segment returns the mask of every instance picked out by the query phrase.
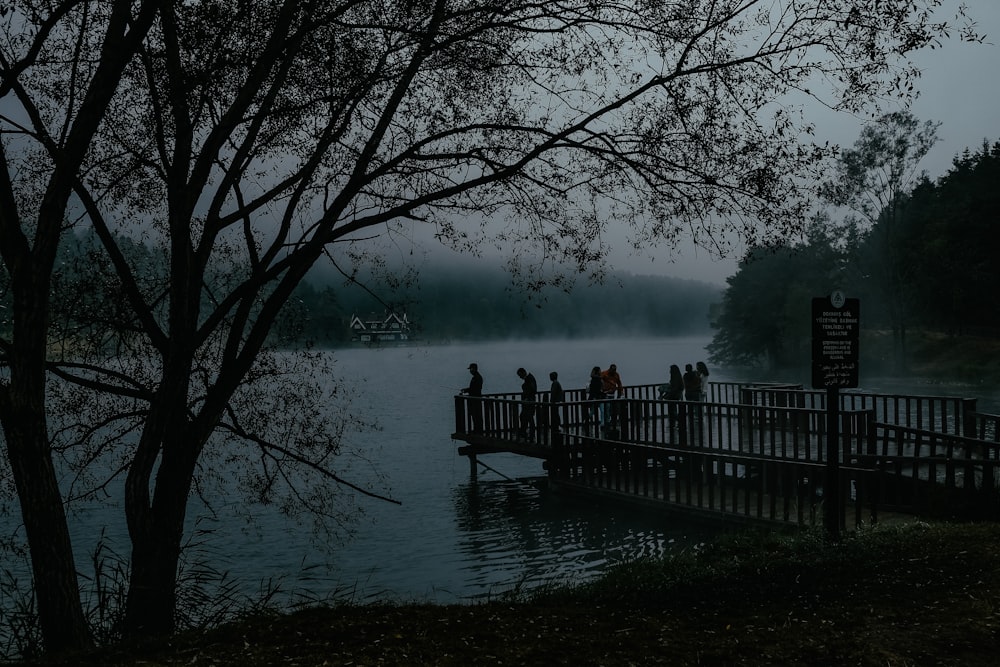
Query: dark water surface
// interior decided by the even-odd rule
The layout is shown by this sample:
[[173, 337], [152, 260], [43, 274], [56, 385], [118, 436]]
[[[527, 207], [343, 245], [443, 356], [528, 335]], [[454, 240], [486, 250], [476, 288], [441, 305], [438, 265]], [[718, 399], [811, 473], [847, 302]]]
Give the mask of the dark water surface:
[[[339, 375], [362, 378], [354, 403], [367, 406], [384, 430], [366, 436], [379, 451], [377, 467], [387, 476], [392, 494], [402, 505], [365, 501], [367, 517], [358, 524], [356, 537], [332, 551], [304, 551], [299, 536], [263, 537], [261, 555], [270, 551], [274, 569], [292, 573], [300, 561], [319, 566], [309, 571], [312, 587], [347, 588], [360, 598], [381, 597], [451, 602], [494, 595], [516, 588], [592, 577], [610, 564], [692, 546], [710, 534], [710, 529], [625, 505], [564, 496], [547, 490], [540, 461], [502, 454], [482, 458], [487, 465], [473, 482], [467, 459], [456, 454], [459, 442], [449, 439], [454, 427], [454, 394], [468, 383], [468, 363], [478, 362], [487, 393], [519, 391], [520, 381], [515, 372], [521, 365], [536, 375], [540, 389], [548, 389], [548, 372], [558, 371], [564, 388], [585, 388], [591, 366], [616, 363], [627, 385], [663, 381], [670, 363], [693, 363], [704, 358], [706, 338], [687, 339], [525, 342], [347, 350], [335, 352]], [[242, 576], [260, 578], [260, 573], [248, 568]]]
[[[198, 516], [195, 501], [190, 524], [198, 533], [188, 561], [225, 572], [248, 597], [276, 584], [282, 589], [276, 603], [347, 596], [357, 601], [376, 599], [457, 602], [553, 582], [580, 581], [595, 576], [614, 563], [694, 547], [719, 529], [680, 521], [675, 517], [609, 501], [566, 496], [547, 491], [541, 461], [503, 454], [482, 457], [488, 468], [472, 481], [467, 459], [457, 455], [458, 442], [452, 441], [454, 394], [468, 383], [468, 363], [477, 362], [484, 377], [486, 393], [519, 391], [516, 369], [522, 365], [537, 377], [540, 389], [548, 389], [548, 372], [558, 370], [564, 389], [587, 387], [590, 367], [616, 363], [626, 385], [664, 382], [670, 363], [682, 365], [707, 359], [705, 338], [488, 343], [370, 349], [354, 348], [332, 352], [337, 376], [343, 378], [354, 407], [381, 424], [382, 431], [347, 434], [354, 446], [365, 452], [386, 483], [376, 487], [402, 503], [398, 505], [361, 497], [364, 516], [352, 525], [355, 535], [334, 544], [317, 544], [310, 527], [292, 523], [275, 510], [252, 508], [256, 522], [248, 526], [235, 499], [217, 504], [215, 514]], [[85, 509], [71, 516], [82, 571], [92, 570], [89, 557], [98, 541], [127, 558], [129, 548], [119, 508]], [[995, 411], [1000, 393], [955, 386], [903, 384], [874, 380], [864, 389], [932, 395], [978, 395], [982, 411]], [[366, 469], [353, 467], [348, 477], [353, 483], [367, 484]], [[0, 517], [0, 528], [8, 535], [16, 531], [16, 521]], [[746, 380], [715, 371], [712, 380]]]

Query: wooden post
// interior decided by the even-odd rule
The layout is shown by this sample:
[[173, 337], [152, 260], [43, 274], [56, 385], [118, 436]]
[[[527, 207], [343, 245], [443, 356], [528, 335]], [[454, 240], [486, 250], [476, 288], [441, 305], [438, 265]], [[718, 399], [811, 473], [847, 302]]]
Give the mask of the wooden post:
[[455, 401], [455, 433], [466, 433], [466, 398], [462, 395], [456, 395], [454, 399]]
[[834, 541], [839, 541], [840, 537], [841, 497], [839, 466], [840, 450], [840, 419], [839, 388], [835, 386], [827, 387], [827, 458], [824, 500], [824, 528], [829, 538]]
[[962, 402], [962, 427], [961, 431], [963, 435], [968, 438], [978, 438], [977, 427], [975, 415], [977, 410], [977, 399], [965, 398]]

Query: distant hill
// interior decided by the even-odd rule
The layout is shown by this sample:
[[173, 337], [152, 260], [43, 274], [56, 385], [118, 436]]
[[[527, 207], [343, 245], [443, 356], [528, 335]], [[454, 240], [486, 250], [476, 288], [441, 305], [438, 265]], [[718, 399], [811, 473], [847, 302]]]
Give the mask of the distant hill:
[[369, 277], [362, 286], [343, 280], [313, 280], [302, 286], [288, 312], [283, 339], [306, 340], [319, 344], [341, 343], [350, 339], [349, 324], [352, 314], [384, 313], [387, 309], [406, 313], [416, 329], [415, 337], [427, 341], [504, 339], [560, 336], [571, 338], [601, 337], [608, 334], [681, 336], [709, 333], [709, 308], [720, 300], [723, 288], [709, 283], [660, 276], [636, 275], [624, 272], [611, 273], [602, 283], [579, 282], [566, 289], [548, 286], [534, 292], [515, 285], [510, 275], [499, 269], [466, 265], [424, 268], [419, 275], [388, 274], [381, 279]]

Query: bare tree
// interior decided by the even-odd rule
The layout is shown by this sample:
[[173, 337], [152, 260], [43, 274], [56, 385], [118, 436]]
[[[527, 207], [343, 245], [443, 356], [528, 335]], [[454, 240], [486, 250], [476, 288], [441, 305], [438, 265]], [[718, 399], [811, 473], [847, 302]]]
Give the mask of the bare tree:
[[[51, 468], [44, 399], [47, 275], [69, 219], [68, 190], [50, 215], [33, 188], [42, 178], [72, 187], [80, 223], [98, 234], [130, 318], [111, 358], [48, 358], [47, 371], [107, 397], [131, 401], [142, 430], [126, 466], [125, 507], [133, 547], [126, 625], [131, 634], [167, 632], [173, 625], [177, 566], [189, 496], [207, 457], [227, 446], [226, 433], [256, 446], [265, 481], [284, 477], [291, 464], [337, 479], [333, 446], [322, 433], [281, 441], [248, 427], [241, 387], [270, 372], [261, 355], [281, 309], [310, 267], [326, 255], [341, 263], [370, 236], [395, 232], [400, 222], [430, 229], [441, 242], [473, 252], [489, 241], [539, 262], [584, 269], [603, 257], [608, 229], [626, 226], [635, 245], [674, 244], [686, 236], [720, 254], [734, 237], [759, 244], [801, 229], [807, 188], [830, 149], [802, 142], [812, 130], [793, 95], [817, 96], [836, 108], [856, 110], [908, 86], [915, 73], [906, 55], [950, 34], [952, 26], [931, 22], [936, 0], [811, 0], [691, 0], [667, 3], [428, 0], [407, 2], [272, 0], [264, 2], [162, 2], [151, 31], [135, 19], [125, 38], [144, 40], [134, 58], [127, 49], [121, 76], [97, 82], [91, 57], [118, 47], [109, 33], [114, 17], [94, 21], [97, 3], [69, 3], [57, 15], [41, 4], [7, 25], [2, 61], [5, 91], [16, 90], [19, 109], [32, 109], [59, 88], [112, 90], [84, 147], [69, 162], [57, 141], [86, 105], [68, 92], [63, 105], [25, 119], [12, 110], [2, 118], [5, 133], [24, 130], [24, 137], [6, 144], [0, 230], [5, 270], [11, 274], [14, 332], [1, 348], [11, 369], [0, 404], [10, 459]], [[15, 37], [18, 27], [36, 15], [76, 36], [80, 50], [61, 49], [58, 67]], [[122, 247], [121, 240], [141, 233], [163, 247], [168, 280], [155, 280]], [[30, 281], [21, 258], [44, 250], [24, 238], [44, 218], [58, 221], [44, 240], [46, 261], [33, 263]], [[24, 145], [43, 159], [14, 156]], [[34, 427], [26, 434], [18, 425], [25, 416]], [[56, 548], [69, 563], [68, 540]], [[55, 479], [52, 471], [19, 474]], [[40, 27], [36, 43], [50, 49]]]
[[99, 4], [69, 1], [53, 3], [22, 3], [2, 9], [3, 43], [0, 47], [0, 100], [5, 101], [0, 148], [0, 249], [9, 295], [10, 320], [0, 344], [0, 361], [5, 372], [0, 382], [0, 414], [9, 465], [17, 492], [31, 555], [40, 624], [48, 647], [55, 650], [86, 645], [90, 639], [81, 606], [72, 549], [51, 449], [47, 424], [46, 375], [49, 290], [55, 260], [66, 226], [66, 212], [73, 189], [88, 160], [88, 153], [128, 63], [132, 61], [155, 17], [156, 3], [111, 2]]

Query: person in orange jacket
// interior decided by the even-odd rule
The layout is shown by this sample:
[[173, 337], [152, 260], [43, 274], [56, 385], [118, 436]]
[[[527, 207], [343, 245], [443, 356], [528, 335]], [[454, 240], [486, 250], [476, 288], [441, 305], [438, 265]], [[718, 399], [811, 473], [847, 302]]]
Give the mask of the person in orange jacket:
[[[611, 364], [608, 369], [601, 373], [602, 387], [604, 392], [605, 398], [622, 398], [624, 395], [624, 388], [616, 364]], [[620, 417], [621, 406], [609, 401], [605, 406], [604, 413], [604, 424], [607, 429], [617, 429]]]
[[604, 394], [608, 398], [614, 397], [621, 398], [624, 394], [624, 388], [619, 374], [617, 370], [616, 364], [611, 364], [608, 369], [601, 373]]

